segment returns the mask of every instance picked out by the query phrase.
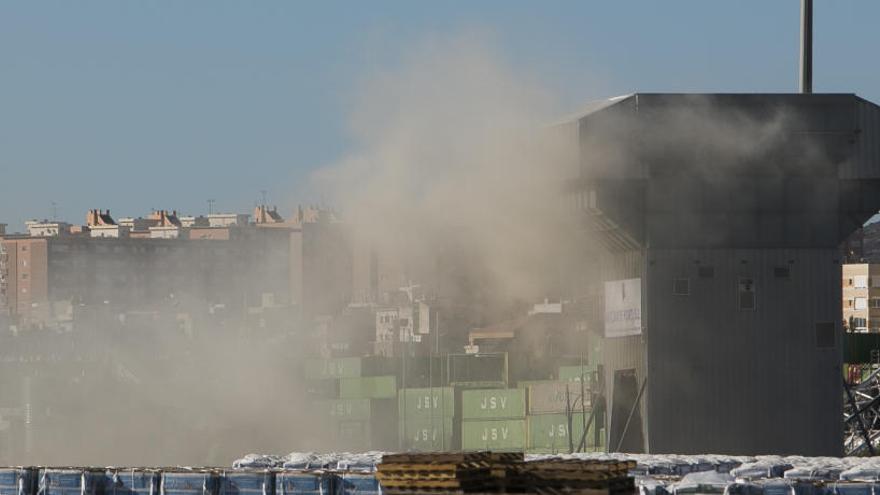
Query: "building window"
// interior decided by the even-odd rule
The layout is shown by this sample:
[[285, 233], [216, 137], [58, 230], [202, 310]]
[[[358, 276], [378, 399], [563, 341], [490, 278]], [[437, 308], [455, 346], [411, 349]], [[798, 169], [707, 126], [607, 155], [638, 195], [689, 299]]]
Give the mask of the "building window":
[[27, 280], [28, 278], [28, 274], [26, 273], [22, 273], [21, 275], [21, 279], [23, 280]]
[[880, 298], [871, 298], [870, 301], [870, 307], [873, 308], [880, 308]]
[[783, 278], [787, 279], [790, 278], [790, 268], [783, 266], [774, 267], [774, 277], [779, 278]]
[[756, 298], [755, 293], [754, 280], [750, 278], [740, 278], [738, 282], [738, 306], [740, 310], [756, 310]]
[[854, 317], [851, 319], [852, 323], [852, 328], [858, 331], [863, 331], [867, 330], [867, 319], [859, 317]]
[[868, 277], [865, 275], [858, 275], [853, 278], [855, 288], [868, 288]]
[[856, 310], [862, 310], [867, 309], [867, 299], [863, 297], [856, 297], [854, 300], [854, 306]]
[[700, 266], [698, 269], [698, 276], [701, 278], [714, 278], [714, 266]]
[[676, 278], [673, 282], [673, 295], [680, 296], [688, 296], [690, 293], [689, 278]]

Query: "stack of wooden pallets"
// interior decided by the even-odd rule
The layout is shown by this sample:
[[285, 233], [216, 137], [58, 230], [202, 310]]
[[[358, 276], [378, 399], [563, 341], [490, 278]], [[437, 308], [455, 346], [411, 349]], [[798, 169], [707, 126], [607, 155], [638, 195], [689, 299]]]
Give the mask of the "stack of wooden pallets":
[[378, 469], [377, 476], [385, 492], [391, 495], [410, 495], [419, 493], [489, 493], [615, 495], [633, 494], [635, 490], [633, 478], [628, 475], [628, 470], [636, 466], [632, 461], [566, 460], [553, 459], [525, 462], [521, 454], [480, 453], [404, 454], [385, 455]]
[[635, 490], [634, 480], [627, 472], [636, 466], [634, 461], [621, 461], [613, 460], [607, 461], [570, 459], [566, 460], [556, 459], [544, 460], [511, 464], [507, 469], [504, 485], [508, 493], [537, 493], [541, 494], [570, 493], [617, 495], [632, 494]]
[[464, 493], [482, 493], [497, 492], [497, 484], [492, 474], [492, 453], [437, 453], [435, 454], [393, 454], [383, 456], [382, 462], [377, 466], [377, 475], [384, 492], [391, 494], [404, 494], [441, 492]]

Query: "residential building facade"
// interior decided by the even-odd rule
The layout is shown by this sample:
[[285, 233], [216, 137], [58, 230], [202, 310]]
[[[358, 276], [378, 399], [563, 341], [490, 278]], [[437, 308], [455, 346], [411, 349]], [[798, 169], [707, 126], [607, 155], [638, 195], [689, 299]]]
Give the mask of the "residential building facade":
[[842, 299], [844, 326], [848, 331], [862, 333], [880, 333], [880, 264], [866, 263], [844, 264], [842, 271], [843, 275], [842, 282], [843, 301]]

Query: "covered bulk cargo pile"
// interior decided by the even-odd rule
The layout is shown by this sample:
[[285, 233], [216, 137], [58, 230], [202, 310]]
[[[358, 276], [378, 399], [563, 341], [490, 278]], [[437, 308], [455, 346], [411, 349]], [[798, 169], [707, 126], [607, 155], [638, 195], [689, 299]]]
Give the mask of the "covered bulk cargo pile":
[[325, 495], [332, 494], [333, 482], [333, 477], [328, 472], [320, 471], [281, 471], [277, 473], [275, 482], [276, 486], [275, 495]]
[[36, 492], [38, 475], [36, 468], [9, 467], [11, 468], [0, 468], [0, 495], [29, 495]]
[[335, 474], [334, 479], [333, 495], [380, 495], [383, 491], [376, 476], [371, 473], [367, 473], [347, 471], [343, 471]]
[[100, 495], [105, 473], [103, 469], [77, 468], [61, 469], [45, 468], [40, 470], [38, 488], [39, 495]]
[[399, 393], [398, 405], [400, 449], [404, 451], [447, 451], [454, 450], [454, 429], [455, 407], [454, 392], [451, 387], [436, 387], [434, 388], [423, 388], [401, 389]]
[[524, 389], [486, 389], [482, 390], [464, 390], [461, 395], [462, 404], [461, 443], [462, 450], [467, 451], [487, 450], [496, 452], [515, 451], [524, 451], [526, 447], [526, 395]]
[[234, 470], [230, 471], [224, 471], [220, 474], [218, 495], [271, 495], [275, 493], [275, 473], [269, 470]]
[[161, 471], [154, 469], [140, 468], [115, 469], [111, 468], [106, 470], [105, 475], [102, 480], [101, 485], [102, 491], [104, 495], [154, 495], [158, 493], [161, 482]]
[[216, 495], [219, 485], [219, 477], [215, 471], [207, 469], [198, 469], [194, 470], [184, 469], [178, 470], [167, 470], [162, 472], [161, 489], [161, 495]]

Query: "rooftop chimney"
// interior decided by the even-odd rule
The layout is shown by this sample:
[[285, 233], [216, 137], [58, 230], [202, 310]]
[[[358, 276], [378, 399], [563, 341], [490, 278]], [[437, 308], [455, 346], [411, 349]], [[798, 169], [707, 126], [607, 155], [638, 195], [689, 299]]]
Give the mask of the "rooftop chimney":
[[813, 0], [801, 0], [801, 31], [800, 54], [800, 92], [806, 94], [812, 93], [812, 48]]

